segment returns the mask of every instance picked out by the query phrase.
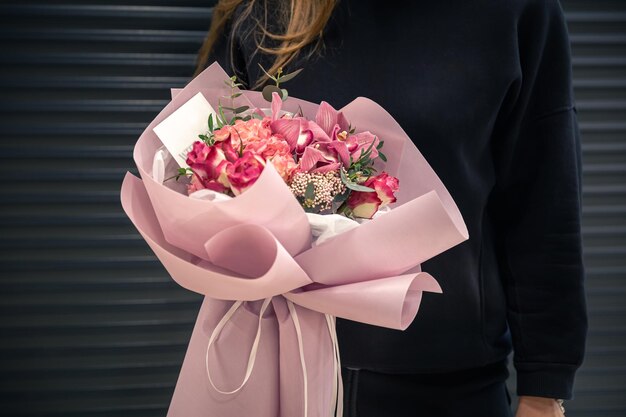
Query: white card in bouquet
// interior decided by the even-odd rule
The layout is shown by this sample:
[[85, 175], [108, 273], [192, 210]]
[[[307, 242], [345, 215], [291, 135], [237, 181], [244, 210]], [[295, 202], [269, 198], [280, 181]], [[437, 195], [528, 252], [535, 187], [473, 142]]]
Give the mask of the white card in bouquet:
[[154, 131], [170, 153], [181, 167], [189, 167], [186, 163], [186, 155], [191, 149], [194, 142], [199, 140], [198, 135], [207, 133], [208, 129], [208, 120], [209, 114], [213, 114], [215, 119], [216, 113], [212, 107], [202, 94], [198, 93], [155, 127]]

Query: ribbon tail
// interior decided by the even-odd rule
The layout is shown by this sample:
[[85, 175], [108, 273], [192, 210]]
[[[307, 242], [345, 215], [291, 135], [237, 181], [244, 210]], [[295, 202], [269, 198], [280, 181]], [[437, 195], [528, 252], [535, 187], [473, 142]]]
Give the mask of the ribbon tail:
[[211, 376], [209, 364], [209, 354], [212, 345], [219, 336], [222, 330], [242, 304], [242, 301], [236, 301], [226, 313], [215, 328], [213, 330], [207, 344], [205, 359], [206, 373], [209, 381], [214, 390], [221, 394], [228, 395], [237, 393], [244, 387], [252, 373], [255, 364], [258, 347], [261, 336], [262, 322], [262, 318], [264, 313], [271, 301], [271, 297], [265, 299], [260, 310], [257, 331], [249, 356], [246, 372], [242, 383], [236, 388], [230, 391], [224, 391], [217, 388]]
[[[325, 314], [327, 324], [332, 342], [333, 350], [333, 366], [335, 377], [333, 381], [333, 400], [331, 404], [335, 407], [335, 417], [343, 417], [343, 384], [341, 370], [341, 364], [336, 327], [336, 320], [334, 316], [327, 314]], [[331, 415], [333, 414], [331, 409]]]
[[304, 353], [303, 341], [301, 328], [298, 316], [296, 309], [294, 305], [290, 300], [286, 300], [290, 315], [294, 324], [295, 329], [297, 337], [299, 350], [300, 360], [303, 374], [304, 386], [304, 417], [308, 417], [308, 378], [305, 358]]

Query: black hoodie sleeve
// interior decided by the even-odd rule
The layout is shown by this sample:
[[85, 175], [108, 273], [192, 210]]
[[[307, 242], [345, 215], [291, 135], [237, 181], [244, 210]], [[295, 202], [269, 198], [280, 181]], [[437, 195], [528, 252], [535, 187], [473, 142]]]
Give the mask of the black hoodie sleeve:
[[582, 169], [580, 136], [573, 93], [570, 42], [564, 15], [558, 0], [528, 0], [519, 16], [517, 29], [520, 73], [519, 83], [512, 86], [509, 111], [503, 112], [500, 134], [493, 137], [493, 153], [496, 169], [497, 182], [493, 192], [494, 215], [497, 220], [499, 239], [498, 257], [506, 293], [507, 317], [514, 348], [514, 363], [517, 373], [517, 394], [571, 399], [575, 373], [583, 361], [587, 328], [587, 320], [581, 228]]

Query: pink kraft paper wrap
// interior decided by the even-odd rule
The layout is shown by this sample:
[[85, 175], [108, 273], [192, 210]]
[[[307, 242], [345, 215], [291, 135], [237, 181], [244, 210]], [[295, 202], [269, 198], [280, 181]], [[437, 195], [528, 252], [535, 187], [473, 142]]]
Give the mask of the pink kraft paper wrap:
[[[420, 264], [468, 239], [469, 235], [461, 214], [446, 188], [405, 132], [385, 110], [369, 99], [358, 98], [340, 110], [358, 131], [370, 131], [385, 141], [384, 150], [389, 162], [384, 165], [384, 170], [400, 179], [400, 190], [390, 212], [343, 233], [317, 246], [311, 246], [311, 230], [304, 211], [274, 168], [268, 163], [258, 181], [247, 191], [231, 200], [217, 202], [195, 199], [152, 179], [152, 160], [161, 143], [152, 128], [200, 91], [214, 108], [218, 108], [218, 97], [231, 93], [222, 82], [229, 77], [215, 62], [182, 89], [145, 130], [135, 146], [134, 157], [141, 179], [127, 173], [121, 188], [121, 203], [128, 216], [175, 281], [185, 288], [205, 295], [169, 409], [168, 417], [232, 416], [293, 417], [305, 415], [309, 417], [328, 416], [333, 413], [333, 382], [336, 378], [331, 326], [326, 315], [402, 330], [406, 329], [416, 316], [423, 292], [441, 292], [441, 288], [430, 274], [421, 271]], [[249, 354], [260, 322], [260, 335], [255, 363], [249, 378], [240, 391], [230, 395], [220, 394], [209, 384], [205, 366], [205, 354], [210, 336], [235, 300], [246, 301], [227, 322], [209, 352], [208, 363], [214, 383], [222, 391], [234, 390], [243, 381]], [[294, 112], [300, 107], [307, 118], [314, 119], [318, 105], [291, 97], [284, 104], [283, 109]], [[300, 331], [307, 376], [307, 406], [304, 410], [304, 377], [297, 331]], [[258, 92], [242, 91], [253, 106], [269, 107]], [[260, 300], [273, 297], [263, 317], [259, 317]]]

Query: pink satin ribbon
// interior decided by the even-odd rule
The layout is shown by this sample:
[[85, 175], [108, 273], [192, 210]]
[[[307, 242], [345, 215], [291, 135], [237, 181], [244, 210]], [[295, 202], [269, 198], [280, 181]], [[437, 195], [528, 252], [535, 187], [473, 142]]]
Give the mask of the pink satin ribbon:
[[[213, 330], [208, 341], [206, 350], [205, 359], [206, 373], [209, 381], [214, 390], [221, 394], [230, 395], [237, 393], [245, 386], [254, 368], [257, 353], [262, 332], [262, 321], [263, 315], [271, 301], [272, 297], [265, 299], [258, 314], [259, 319], [258, 321], [257, 332], [249, 355], [245, 375], [241, 384], [235, 389], [228, 391], [220, 390], [215, 384], [211, 376], [209, 364], [209, 355], [211, 347], [220, 334], [222, 330], [242, 305], [244, 301], [235, 301]], [[332, 390], [333, 400], [331, 403], [335, 410], [335, 417], [341, 417], [343, 414], [343, 389], [341, 371], [341, 366], [335, 322], [335, 318], [329, 314], [325, 314], [326, 321], [333, 348], [333, 371], [336, 376], [333, 380], [333, 386]], [[308, 377], [304, 352], [304, 347], [301, 328], [299, 318], [294, 303], [287, 299], [286, 301], [292, 321], [294, 325], [297, 337], [300, 361], [304, 384], [304, 417], [308, 417]], [[329, 413], [332, 415], [332, 408]]]
[[252, 372], [254, 365], [262, 330], [262, 316], [269, 305], [271, 301], [271, 297], [264, 299], [259, 315], [259, 320], [256, 334], [248, 360], [245, 376], [241, 384], [236, 388], [230, 391], [224, 391], [217, 388], [210, 374], [209, 357], [210, 348], [215, 340], [219, 335], [224, 327], [243, 303], [242, 301], [235, 301], [229, 310], [225, 314], [213, 331], [207, 344], [205, 359], [205, 363], [208, 380], [213, 388], [218, 392], [222, 394], [228, 395], [237, 393], [244, 387]]

